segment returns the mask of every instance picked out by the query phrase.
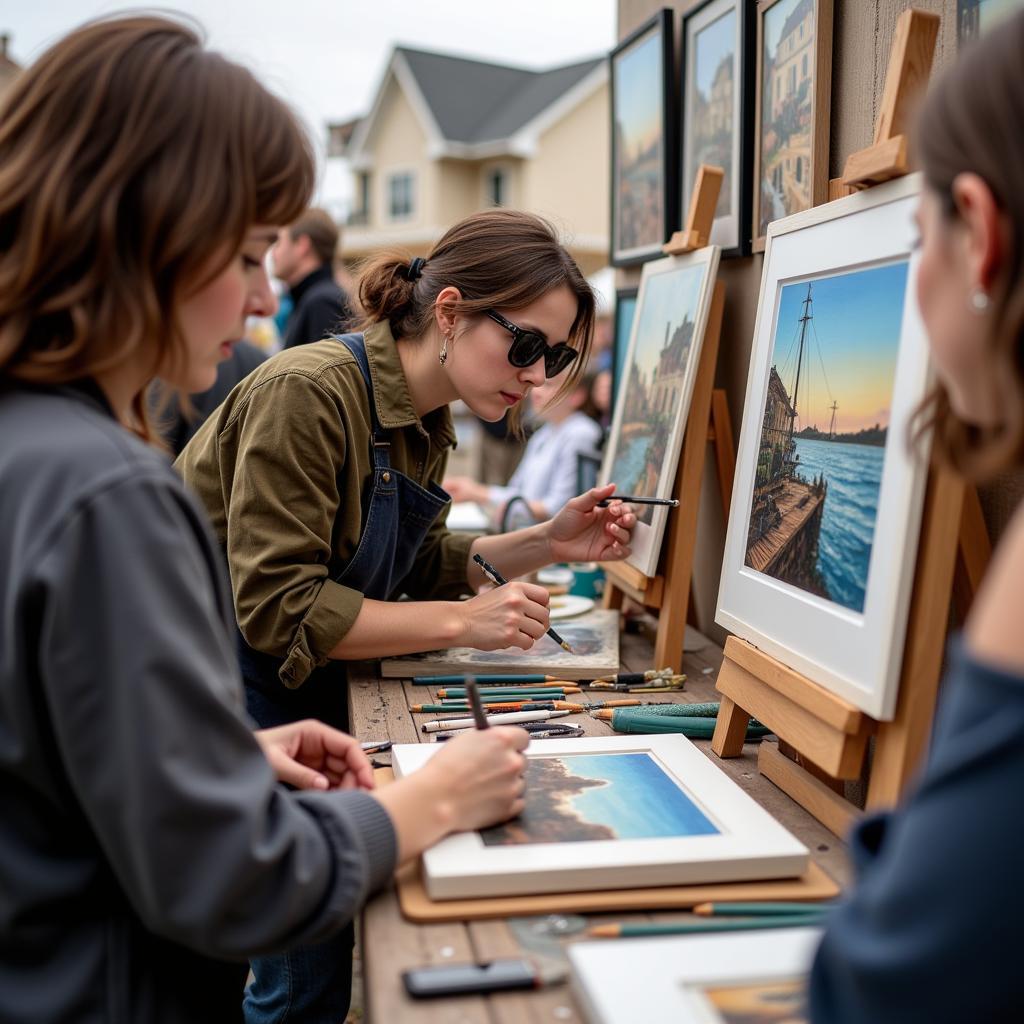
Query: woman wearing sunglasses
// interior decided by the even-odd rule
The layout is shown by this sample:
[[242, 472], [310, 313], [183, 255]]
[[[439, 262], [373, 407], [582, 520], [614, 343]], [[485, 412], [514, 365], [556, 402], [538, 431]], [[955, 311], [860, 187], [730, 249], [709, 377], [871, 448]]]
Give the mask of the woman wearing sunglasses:
[[[583, 369], [593, 332], [594, 296], [578, 268], [545, 220], [520, 212], [492, 209], [452, 226], [425, 260], [388, 252], [369, 262], [359, 281], [359, 297], [366, 316], [361, 331], [280, 353], [243, 381], [189, 443], [176, 465], [207, 508], [227, 556], [238, 624], [240, 659], [250, 713], [264, 727], [313, 716], [342, 729], [348, 724], [344, 662], [458, 646], [528, 649], [548, 628], [548, 596], [544, 588], [520, 581], [459, 601], [486, 581], [472, 560], [478, 553], [510, 580], [553, 562], [616, 560], [626, 557], [635, 515], [619, 502], [599, 508], [614, 484], [576, 497], [547, 522], [501, 536], [474, 536], [445, 529], [449, 497], [439, 486], [455, 436], [449, 403], [460, 398], [479, 418], [494, 421], [521, 405], [531, 390], [571, 366], [567, 388]], [[287, 999], [286, 982], [298, 972], [325, 991], [349, 951], [320, 947], [302, 959], [275, 957], [254, 964], [253, 996], [269, 1004]]]

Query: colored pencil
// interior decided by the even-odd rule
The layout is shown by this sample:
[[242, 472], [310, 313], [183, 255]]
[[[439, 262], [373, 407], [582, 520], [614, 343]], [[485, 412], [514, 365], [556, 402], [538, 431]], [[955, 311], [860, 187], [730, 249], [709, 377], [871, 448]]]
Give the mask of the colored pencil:
[[604, 499], [597, 503], [597, 507], [606, 507], [615, 501], [634, 504], [664, 506], [676, 508], [681, 503], [676, 499], [668, 499], [648, 497], [642, 497], [623, 495], [614, 495], [610, 498]]
[[[563, 685], [564, 686], [508, 688], [478, 688], [481, 698], [506, 699], [511, 699], [516, 696], [531, 695], [537, 695], [549, 697], [557, 694], [572, 693], [582, 693], [582, 687]], [[437, 692], [437, 698], [462, 698], [466, 696], [465, 688], [461, 687], [440, 688]]]
[[470, 677], [466, 682], [466, 688], [474, 722], [476, 729], [487, 729], [491, 726], [484, 711], [476, 685], [475, 680]]
[[[492, 566], [478, 554], [474, 554], [473, 559], [488, 578], [497, 586], [507, 585], [508, 581]], [[549, 627], [546, 634], [568, 653], [575, 654], [573, 649], [554, 629]]]
[[[555, 676], [539, 674], [480, 674], [475, 676], [478, 685], [486, 686], [496, 684], [532, 684], [550, 682], [572, 682]], [[462, 673], [456, 675], [418, 676], [412, 677], [412, 683], [416, 685], [463, 685], [468, 677]]]
[[693, 907], [692, 912], [697, 915], [708, 917], [713, 916], [757, 916], [768, 917], [781, 915], [802, 914], [810, 912], [826, 913], [833, 907], [833, 903], [814, 903], [787, 901], [785, 902], [708, 902], [699, 904]]
[[[490, 716], [489, 724], [515, 724], [525, 722], [546, 721], [552, 718], [567, 716], [569, 711], [530, 711], [506, 713]], [[421, 726], [421, 730], [428, 733], [439, 731], [474, 728], [476, 722], [471, 718], [459, 718], [455, 719], [439, 719], [425, 723]]]
[[657, 924], [652, 923], [632, 924], [615, 924], [592, 926], [587, 933], [589, 937], [600, 938], [648, 937], [662, 935], [739, 931], [822, 925], [828, 915], [819, 911], [745, 919], [710, 920], [705, 919]]
[[[585, 710], [583, 705], [569, 705], [565, 702], [543, 701], [541, 702], [515, 702], [484, 706], [485, 714], [491, 714], [515, 711], [540, 710]], [[414, 713], [450, 713], [470, 711], [471, 705], [464, 703], [455, 703], [451, 704], [413, 704], [409, 709]]]
[[360, 745], [363, 752], [369, 754], [388, 751], [393, 746], [393, 741], [387, 740], [364, 741]]

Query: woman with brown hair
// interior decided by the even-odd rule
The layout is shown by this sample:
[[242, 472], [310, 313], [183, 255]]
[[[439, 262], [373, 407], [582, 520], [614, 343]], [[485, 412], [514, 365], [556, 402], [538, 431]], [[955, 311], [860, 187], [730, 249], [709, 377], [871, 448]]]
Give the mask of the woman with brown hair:
[[160, 17], [128, 17], [89, 24], [57, 43], [15, 82], [0, 109], [0, 699], [0, 1016], [3, 1021], [225, 1021], [241, 1017], [241, 960], [336, 934], [402, 858], [412, 857], [450, 830], [480, 828], [521, 810], [524, 731], [493, 728], [448, 744], [425, 770], [376, 792], [367, 758], [352, 739], [318, 722], [301, 722], [254, 736], [243, 712], [229, 591], [201, 510], [151, 440], [144, 390], [155, 374], [186, 393], [207, 388], [250, 314], [273, 311], [263, 260], [279, 225], [293, 220], [308, 202], [315, 170], [308, 141], [288, 110], [243, 69], [204, 49], [192, 28]]
[[[385, 252], [369, 263], [360, 277], [359, 298], [366, 315], [362, 331], [280, 353], [239, 385], [189, 444], [175, 464], [206, 507], [228, 559], [239, 631], [240, 659], [250, 713], [264, 727], [311, 716], [342, 728], [348, 723], [344, 662], [462, 645], [481, 649], [530, 648], [548, 629], [548, 593], [543, 587], [517, 581], [461, 601], [459, 597], [487, 582], [472, 558], [478, 554], [511, 579], [553, 562], [625, 558], [635, 517], [621, 502], [597, 506], [615, 490], [613, 485], [575, 497], [549, 521], [499, 537], [450, 533], [445, 527], [449, 498], [439, 485], [455, 437], [449, 403], [459, 398], [478, 416], [494, 421], [521, 405], [530, 390], [571, 367], [569, 387], [585, 363], [593, 327], [594, 297], [580, 271], [545, 220], [520, 211], [492, 210], [469, 217], [448, 230], [425, 259]], [[336, 944], [255, 962], [249, 1001], [273, 1020], [289, 1002], [288, 985], [297, 976], [328, 1000], [336, 965], [346, 958]]]
[[[810, 994], [811, 1018], [824, 1024], [997, 1021], [1020, 1021], [1020, 928], [1024, 914], [1020, 870], [1024, 828], [1017, 812], [1024, 786], [1024, 514], [1020, 509], [1005, 533], [961, 637], [952, 647], [929, 762], [914, 793], [900, 811], [863, 821], [852, 836], [852, 853], [860, 875], [849, 900], [833, 913], [814, 967]], [[1024, 464], [1024, 70], [1024, 14], [1016, 15], [967, 52], [932, 88], [915, 133], [926, 185], [917, 215], [922, 239], [916, 289], [940, 384], [930, 406], [937, 458], [971, 478], [980, 480]]]

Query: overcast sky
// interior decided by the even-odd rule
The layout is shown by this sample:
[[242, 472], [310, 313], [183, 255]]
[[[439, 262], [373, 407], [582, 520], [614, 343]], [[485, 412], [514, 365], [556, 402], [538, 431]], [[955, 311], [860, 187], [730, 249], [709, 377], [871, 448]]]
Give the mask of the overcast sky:
[[[546, 68], [605, 53], [614, 45], [616, 0], [312, 0], [182, 0], [160, 6], [192, 16], [205, 28], [210, 45], [252, 68], [266, 84], [290, 101], [307, 122], [322, 152], [327, 121], [345, 121], [367, 112], [394, 45], [401, 44], [533, 68]], [[84, 20], [141, 5], [93, 0], [3, 0], [0, 4], [0, 30], [11, 34], [10, 55], [25, 66], [48, 45]], [[329, 179], [324, 198], [335, 200], [339, 183]]]

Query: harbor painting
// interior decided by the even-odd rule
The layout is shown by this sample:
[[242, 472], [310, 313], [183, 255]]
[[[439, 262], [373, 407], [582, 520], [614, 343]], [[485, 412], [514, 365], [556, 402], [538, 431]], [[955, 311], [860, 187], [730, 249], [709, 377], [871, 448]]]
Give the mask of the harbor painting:
[[665, 41], [662, 33], [671, 29], [671, 20], [659, 17], [611, 56], [613, 138], [612, 142], [613, 222], [612, 263], [627, 263], [657, 254], [666, 237], [667, 217], [666, 146], [666, 84], [668, 73], [664, 63]]
[[[669, 450], [669, 442], [679, 418], [687, 377], [692, 371], [696, 322], [706, 269], [705, 265], [695, 265], [649, 276], [644, 283], [631, 345], [617, 399], [616, 418], [608, 449], [614, 453], [606, 479], [615, 482], [619, 493], [647, 496], [658, 495]], [[654, 510], [653, 505], [636, 508], [638, 521], [650, 526]]]
[[479, 832], [485, 846], [595, 841], [600, 840], [667, 838], [719, 834], [719, 830], [648, 752], [529, 757], [526, 774], [527, 809], [514, 820]]
[[780, 291], [747, 535], [745, 565], [855, 612], [863, 612], [889, 432], [888, 428], [908, 277], [908, 261], [904, 259], [881, 266], [784, 285]]

